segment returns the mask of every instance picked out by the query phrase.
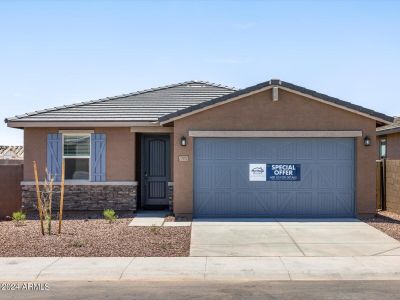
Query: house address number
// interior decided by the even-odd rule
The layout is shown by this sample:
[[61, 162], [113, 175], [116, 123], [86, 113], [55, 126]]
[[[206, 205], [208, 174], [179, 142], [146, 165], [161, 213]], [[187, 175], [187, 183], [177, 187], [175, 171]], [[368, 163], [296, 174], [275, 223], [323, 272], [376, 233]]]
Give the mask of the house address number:
[[179, 161], [181, 162], [185, 162], [189, 161], [189, 157], [186, 155], [182, 155], [178, 157]]

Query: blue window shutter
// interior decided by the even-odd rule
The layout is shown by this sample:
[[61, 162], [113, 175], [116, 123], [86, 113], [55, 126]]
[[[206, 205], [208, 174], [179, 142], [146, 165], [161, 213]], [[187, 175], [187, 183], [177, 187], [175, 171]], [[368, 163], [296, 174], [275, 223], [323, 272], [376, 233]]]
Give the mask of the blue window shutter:
[[91, 181], [98, 182], [106, 181], [106, 135], [101, 133], [91, 134]]
[[54, 133], [50, 133], [52, 134], [48, 134], [47, 141], [47, 169], [50, 174], [54, 179], [56, 181], [61, 181], [61, 175], [62, 153], [62, 134]]

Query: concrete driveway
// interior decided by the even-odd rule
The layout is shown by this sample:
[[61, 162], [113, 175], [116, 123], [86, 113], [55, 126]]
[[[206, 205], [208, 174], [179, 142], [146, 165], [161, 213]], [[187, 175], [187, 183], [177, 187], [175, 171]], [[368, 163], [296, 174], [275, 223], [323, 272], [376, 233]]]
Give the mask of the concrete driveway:
[[199, 219], [193, 221], [192, 226], [190, 256], [302, 256], [330, 257], [335, 256], [362, 256], [385, 255], [400, 255], [400, 242], [390, 237], [378, 230], [356, 219], [293, 220], [283, 219]]

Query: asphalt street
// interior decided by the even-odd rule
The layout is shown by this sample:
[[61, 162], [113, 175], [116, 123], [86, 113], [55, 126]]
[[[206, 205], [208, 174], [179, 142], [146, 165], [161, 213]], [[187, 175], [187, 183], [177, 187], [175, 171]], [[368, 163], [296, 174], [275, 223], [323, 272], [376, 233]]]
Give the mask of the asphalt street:
[[[26, 290], [8, 291], [0, 291], [0, 299], [94, 299], [98, 300], [105, 299], [221, 299], [304, 299], [310, 300], [315, 299], [361, 299], [365, 300], [372, 299], [400, 299], [400, 281], [284, 281], [239, 283], [235, 282], [130, 282], [126, 281], [112, 282], [76, 282], [49, 282], [46, 286], [42, 283], [42, 290], [30, 291]], [[19, 283], [20, 288], [24, 283]]]

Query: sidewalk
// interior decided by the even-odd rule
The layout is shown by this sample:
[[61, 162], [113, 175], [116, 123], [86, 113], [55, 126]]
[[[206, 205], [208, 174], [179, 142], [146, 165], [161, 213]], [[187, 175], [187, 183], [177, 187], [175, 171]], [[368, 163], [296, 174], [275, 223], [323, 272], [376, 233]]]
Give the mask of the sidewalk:
[[0, 281], [101, 281], [133, 280], [138, 281], [201, 281], [214, 280], [247, 281], [270, 280], [400, 280], [400, 256], [360, 256], [358, 257], [151, 257], [145, 258], [141, 257], [129, 258], [120, 257], [112, 258], [78, 258], [74, 257], [54, 258], [29, 257], [21, 258], [0, 258]]

